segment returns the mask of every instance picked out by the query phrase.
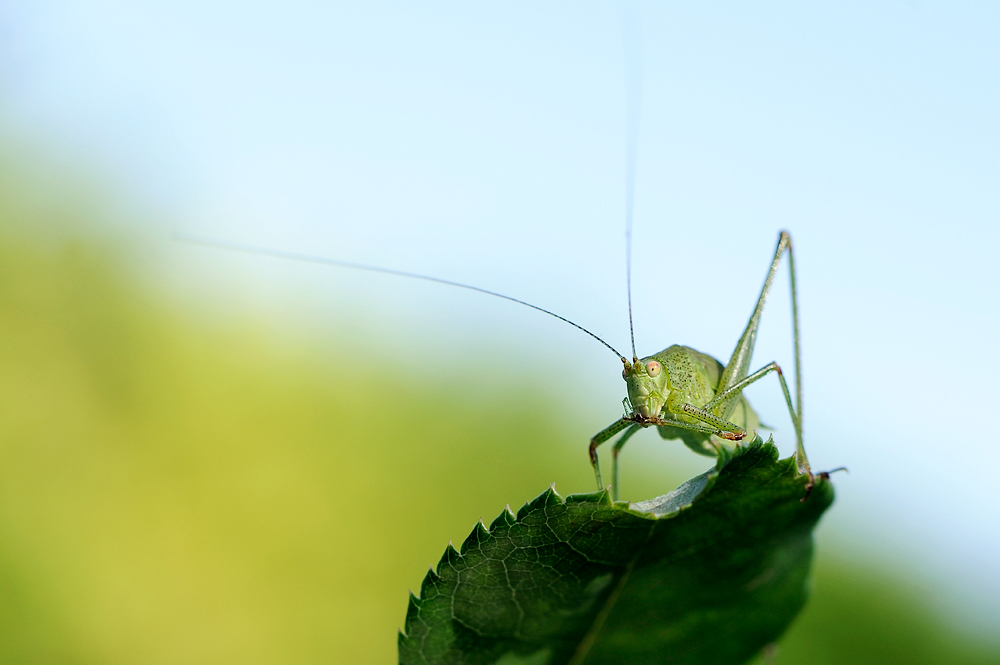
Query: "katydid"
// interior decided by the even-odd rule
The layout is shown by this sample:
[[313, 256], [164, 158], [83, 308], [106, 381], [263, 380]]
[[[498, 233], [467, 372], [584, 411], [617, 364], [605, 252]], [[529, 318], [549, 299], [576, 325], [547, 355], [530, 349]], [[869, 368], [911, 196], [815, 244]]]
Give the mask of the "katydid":
[[[804, 501], [813, 487], [814, 477], [810, 470], [802, 440], [801, 411], [801, 380], [798, 311], [794, 263], [790, 235], [782, 230], [772, 262], [756, 305], [726, 367], [714, 358], [685, 346], [674, 345], [654, 355], [638, 359], [634, 350], [631, 362], [608, 343], [582, 326], [553, 312], [522, 300], [482, 288], [425, 275], [183, 234], [174, 234], [174, 240], [219, 248], [409, 277], [472, 290], [515, 302], [552, 316], [584, 332], [613, 352], [625, 366], [622, 375], [627, 385], [627, 396], [624, 401], [625, 414], [590, 440], [589, 454], [599, 488], [604, 488], [596, 448], [624, 431], [612, 449], [612, 495], [618, 497], [618, 457], [626, 442], [641, 428], [656, 426], [663, 439], [678, 439], [698, 454], [717, 456], [724, 442], [739, 442], [761, 424], [742, 393], [743, 389], [772, 372], [777, 374], [796, 434], [796, 460], [800, 473], [809, 475]], [[782, 256], [787, 250], [790, 267], [796, 388], [794, 403], [780, 366], [773, 362], [752, 373], [749, 369], [761, 314]]]
[[[686, 346], [674, 345], [654, 355], [638, 359], [633, 351], [632, 363], [623, 357], [623, 377], [627, 385], [627, 396], [624, 401], [625, 414], [591, 439], [589, 452], [599, 488], [604, 488], [596, 448], [624, 430], [612, 449], [612, 491], [614, 498], [618, 498], [618, 457], [626, 442], [641, 428], [656, 426], [662, 438], [669, 440], [678, 439], [698, 454], [718, 456], [723, 441], [740, 441], [751, 431], [760, 426], [759, 418], [742, 394], [743, 389], [772, 372], [777, 374], [796, 434], [796, 460], [800, 473], [808, 474], [805, 499], [810, 493], [814, 481], [802, 441], [801, 408], [801, 375], [798, 312], [794, 261], [790, 235], [782, 230], [771, 265], [755, 307], [726, 367], [714, 358]], [[750, 375], [749, 369], [761, 315], [781, 258], [788, 251], [791, 285], [796, 394], [794, 403], [780, 366], [773, 361]]]

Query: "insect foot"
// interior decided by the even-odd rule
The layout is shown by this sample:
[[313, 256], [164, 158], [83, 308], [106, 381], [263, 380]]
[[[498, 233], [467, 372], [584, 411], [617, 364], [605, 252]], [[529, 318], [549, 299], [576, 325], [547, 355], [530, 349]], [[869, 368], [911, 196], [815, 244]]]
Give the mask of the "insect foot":
[[809, 474], [809, 481], [806, 486], [805, 490], [806, 490], [805, 496], [799, 502], [804, 503], [809, 497], [815, 485], [815, 478], [817, 477], [822, 480], [829, 481], [830, 479], [830, 475], [840, 471], [849, 472], [847, 467], [838, 467], [832, 470], [820, 472], [814, 476], [810, 471]]
[[[811, 494], [815, 485], [815, 477], [812, 472], [808, 472], [808, 481], [805, 487], [805, 495], [800, 499], [800, 503], [804, 503], [807, 501]], [[829, 479], [829, 474], [825, 472], [821, 472], [819, 475], [821, 479]]]

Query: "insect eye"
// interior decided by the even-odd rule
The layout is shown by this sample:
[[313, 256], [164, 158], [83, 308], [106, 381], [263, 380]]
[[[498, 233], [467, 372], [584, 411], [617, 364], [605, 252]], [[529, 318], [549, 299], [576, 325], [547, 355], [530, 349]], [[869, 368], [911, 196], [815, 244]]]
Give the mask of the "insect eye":
[[656, 361], [650, 361], [646, 366], [649, 376], [654, 377], [658, 375], [661, 369], [661, 365]]
[[628, 374], [627, 370], [623, 370], [622, 375], [623, 379], [627, 380], [628, 378]]

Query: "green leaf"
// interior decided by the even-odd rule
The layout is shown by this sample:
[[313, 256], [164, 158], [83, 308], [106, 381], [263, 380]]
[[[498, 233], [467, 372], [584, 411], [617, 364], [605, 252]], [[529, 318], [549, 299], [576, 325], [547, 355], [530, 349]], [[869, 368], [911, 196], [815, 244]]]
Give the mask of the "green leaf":
[[830, 480], [819, 477], [809, 500], [802, 502], [806, 481], [791, 458], [779, 461], [776, 446], [757, 438], [720, 459], [714, 469], [651, 501], [612, 503], [607, 491], [561, 497], [551, 488], [523, 506], [516, 515], [505, 509], [487, 529], [480, 522], [457, 552], [450, 544], [437, 567], [424, 578], [419, 597], [411, 596], [399, 650], [400, 665], [521, 665], [663, 663], [744, 663], [780, 636], [806, 602], [813, 527], [834, 499]]

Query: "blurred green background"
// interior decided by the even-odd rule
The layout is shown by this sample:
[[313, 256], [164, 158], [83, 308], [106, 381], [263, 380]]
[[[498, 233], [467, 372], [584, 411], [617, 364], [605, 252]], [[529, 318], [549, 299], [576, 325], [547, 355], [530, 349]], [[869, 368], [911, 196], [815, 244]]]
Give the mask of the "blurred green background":
[[[110, 228], [111, 208], [61, 176], [26, 175], [24, 164], [7, 162], [0, 169], [0, 662], [18, 663], [389, 663], [394, 661], [396, 632], [404, 617], [407, 589], [416, 589], [428, 565], [436, 562], [448, 540], [461, 541], [479, 517], [490, 519], [508, 503], [515, 508], [553, 482], [562, 493], [589, 490], [592, 479], [582, 443], [569, 435], [553, 395], [531, 380], [482, 381], [503, 363], [453, 369], [404, 362], [355, 338], [312, 343], [251, 311], [213, 315], [158, 284], [154, 253]], [[777, 663], [998, 663], [1000, 651], [942, 614], [933, 597], [905, 565], [859, 561], [821, 529], [813, 599], [782, 644]], [[649, 496], [665, 492], [681, 479], [634, 466], [628, 470], [629, 494]]]

